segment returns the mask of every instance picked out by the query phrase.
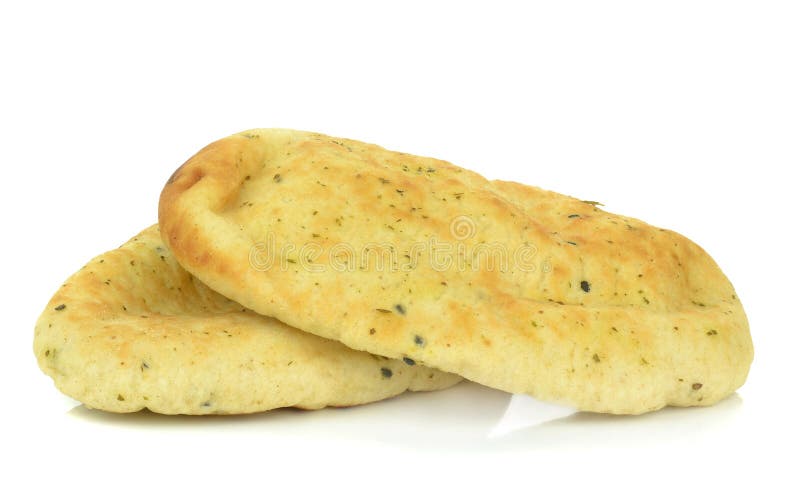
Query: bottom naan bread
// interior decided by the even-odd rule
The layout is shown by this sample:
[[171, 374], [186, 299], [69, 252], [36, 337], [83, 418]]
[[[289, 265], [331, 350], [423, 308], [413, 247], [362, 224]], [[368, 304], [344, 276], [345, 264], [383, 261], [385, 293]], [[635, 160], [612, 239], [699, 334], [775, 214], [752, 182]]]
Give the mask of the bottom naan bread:
[[97, 257], [66, 281], [51, 300], [35, 326], [34, 350], [40, 367], [64, 393], [92, 408], [115, 412], [131, 412], [145, 409], [164, 414], [231, 414], [256, 412], [283, 407], [310, 409], [361, 404], [394, 396], [408, 390], [434, 390], [448, 387], [460, 381], [461, 377], [399, 360], [393, 360], [350, 349], [341, 344], [299, 331], [271, 318], [258, 315], [208, 288], [180, 266], [160, 240], [158, 226], [152, 226], [119, 248]]

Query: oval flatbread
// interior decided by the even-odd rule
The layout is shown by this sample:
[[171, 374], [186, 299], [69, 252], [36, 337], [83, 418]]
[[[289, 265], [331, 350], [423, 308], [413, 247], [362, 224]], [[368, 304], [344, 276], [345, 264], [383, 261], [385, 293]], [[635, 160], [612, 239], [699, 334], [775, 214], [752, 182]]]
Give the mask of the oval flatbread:
[[498, 389], [571, 405], [582, 410], [616, 413], [640, 413], [668, 406], [712, 405], [738, 388], [746, 379], [753, 353], [747, 318], [731, 284], [706, 252], [682, 235], [600, 210], [598, 204], [515, 183], [494, 181], [444, 161], [389, 151], [374, 145], [307, 132], [263, 128], [240, 133], [208, 145], [175, 172], [162, 192], [158, 214], [163, 237], [180, 263], [210, 287], [256, 311], [313, 334], [339, 341], [352, 348], [434, 367]]
[[362, 404], [393, 396], [405, 391], [442, 389], [460, 381], [460, 377], [346, 348], [343, 344], [314, 336], [255, 313], [209, 289], [181, 267], [162, 243], [157, 226], [152, 226], [117, 249], [94, 258], [65, 282], [48, 304], [35, 327], [34, 350], [40, 366], [61, 391], [90, 407], [115, 412], [131, 412], [143, 409], [169, 414], [231, 414], [256, 412], [291, 406], [305, 409]]

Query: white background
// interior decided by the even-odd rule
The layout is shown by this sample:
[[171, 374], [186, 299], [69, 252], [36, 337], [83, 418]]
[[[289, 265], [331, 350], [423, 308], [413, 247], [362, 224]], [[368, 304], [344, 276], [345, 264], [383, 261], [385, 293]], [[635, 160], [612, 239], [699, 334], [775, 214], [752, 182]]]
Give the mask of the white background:
[[[474, 3], [391, 3], [220, 2], [214, 6], [149, 2], [34, 2], [0, 6], [0, 166], [2, 170], [2, 405], [2, 485], [36, 481], [48, 485], [156, 485], [169, 481], [183, 485], [300, 484], [310, 480], [332, 484], [477, 484], [507, 480], [534, 485], [655, 485], [745, 481], [797, 484], [798, 392], [800, 270], [798, 264], [798, 179], [793, 170], [800, 160], [800, 17], [797, 2], [737, 1]], [[314, 412], [280, 411], [244, 417], [188, 418], [142, 414], [119, 416], [88, 410], [60, 394], [36, 366], [32, 351], [33, 324], [50, 296], [65, 278], [96, 254], [113, 248], [156, 220], [157, 195], [173, 170], [203, 145], [231, 133], [254, 127], [287, 127], [364, 140], [398, 150], [446, 159], [494, 178], [510, 179], [605, 203], [605, 208], [679, 231], [706, 247], [734, 283], [750, 319], [756, 354], [749, 380], [735, 396], [712, 408], [664, 411], [639, 417], [575, 414], [472, 384], [433, 394], [413, 394], [365, 407]]]

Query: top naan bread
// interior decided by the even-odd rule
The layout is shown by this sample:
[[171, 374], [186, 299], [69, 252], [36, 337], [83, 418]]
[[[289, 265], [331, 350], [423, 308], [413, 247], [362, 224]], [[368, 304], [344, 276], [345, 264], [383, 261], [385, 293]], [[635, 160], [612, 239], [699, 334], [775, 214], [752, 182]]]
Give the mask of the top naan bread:
[[306, 331], [341, 342], [353, 348], [434, 367], [498, 389], [571, 405], [583, 410], [616, 413], [640, 413], [668, 406], [710, 405], [727, 396], [745, 381], [753, 354], [747, 318], [733, 288], [714, 262], [701, 248], [680, 234], [600, 210], [595, 204], [516, 183], [493, 181], [444, 161], [389, 151], [375, 145], [306, 132], [262, 128], [227, 137], [202, 149], [174, 173], [162, 192], [158, 214], [163, 237], [180, 263], [210, 287], [256, 311]]

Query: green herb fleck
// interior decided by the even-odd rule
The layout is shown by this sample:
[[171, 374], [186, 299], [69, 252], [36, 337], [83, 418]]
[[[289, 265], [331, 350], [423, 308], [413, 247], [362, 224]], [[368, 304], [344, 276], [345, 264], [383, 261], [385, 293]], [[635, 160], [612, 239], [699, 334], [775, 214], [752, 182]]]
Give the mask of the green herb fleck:
[[404, 357], [403, 360], [407, 365], [412, 366], [416, 365], [416, 362], [412, 359], [409, 357]]
[[381, 313], [391, 313], [391, 310], [380, 308], [375, 309], [375, 311], [377, 311]]
[[278, 183], [282, 181], [282, 178], [280, 174], [278, 173], [276, 173], [273, 177], [273, 181], [276, 183]]
[[713, 336], [718, 334], [717, 330], [713, 329], [712, 329], [705, 333], [709, 336]]
[[401, 304], [396, 304], [394, 307], [394, 308], [399, 314], [404, 315], [406, 314], [406, 308]]
[[417, 346], [422, 347], [426, 346], [425, 345], [425, 341], [424, 338], [418, 335], [415, 335], [414, 338], [414, 342]]
[[587, 293], [590, 291], [590, 285], [588, 281], [584, 280], [583, 279], [580, 283], [580, 286], [583, 291]]
[[65, 304], [61, 304], [53, 308], [57, 311], [61, 311], [65, 309], [66, 307], [66, 305]]
[[701, 383], [693, 383], [692, 385], [692, 389], [694, 390], [698, 390], [702, 388], [703, 384]]
[[385, 367], [381, 368], [381, 373], [384, 378], [391, 378], [393, 374], [393, 372], [388, 368]]

